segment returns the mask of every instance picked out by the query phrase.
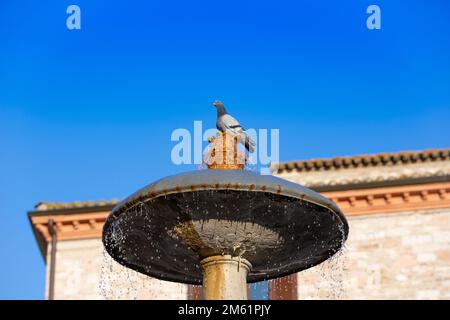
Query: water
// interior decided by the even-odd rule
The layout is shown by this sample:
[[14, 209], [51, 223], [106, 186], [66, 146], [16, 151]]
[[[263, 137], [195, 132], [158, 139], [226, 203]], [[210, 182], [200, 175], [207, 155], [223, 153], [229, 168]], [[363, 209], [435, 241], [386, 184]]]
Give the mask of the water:
[[323, 298], [336, 300], [337, 299], [342, 299], [345, 293], [344, 280], [344, 274], [346, 270], [346, 248], [344, 247], [337, 253], [332, 257], [323, 263], [318, 266], [319, 270], [320, 277], [320, 281], [318, 287], [317, 298]]
[[104, 249], [103, 254], [100, 273], [100, 279], [98, 288], [99, 294], [103, 299], [110, 300], [124, 300], [153, 299], [187, 299], [188, 295], [187, 289], [187, 285], [180, 284], [171, 282], [167, 282], [152, 278], [122, 266], [113, 260]]
[[[128, 300], [145, 299], [188, 299], [188, 286], [169, 282], [160, 281], [121, 266], [110, 257], [104, 249], [102, 257], [101, 272], [99, 287], [99, 293], [102, 298], [110, 300], [124, 299]], [[300, 273], [297, 282], [292, 282], [288, 281], [285, 285], [284, 291], [289, 293], [292, 289], [291, 286], [298, 286], [298, 299], [302, 300], [311, 299], [341, 299], [345, 297], [345, 286], [344, 279], [346, 268], [346, 249], [344, 248], [327, 261], [315, 267]], [[270, 280], [255, 283], [249, 285], [249, 300], [268, 300], [270, 288], [276, 280]], [[301, 290], [310, 287], [315, 288], [312, 290]], [[278, 289], [282, 291], [283, 289], [278, 283]]]
[[[333, 300], [345, 298], [345, 284], [344, 280], [347, 267], [347, 249], [345, 245], [345, 234], [344, 225], [339, 225], [339, 231], [341, 235], [340, 242], [341, 249], [331, 257], [317, 266], [305, 271], [305, 273], [310, 273], [312, 276], [303, 278], [301, 273], [299, 286], [302, 286], [301, 281], [305, 280], [307, 285], [311, 285], [315, 287], [315, 291], [307, 291], [300, 295], [299, 299], [328, 299]], [[302, 292], [301, 287], [300, 288], [300, 292]]]
[[107, 300], [126, 299], [138, 299], [138, 291], [143, 289], [142, 286], [143, 280], [139, 281], [137, 273], [128, 269], [122, 267], [113, 260], [105, 250], [103, 250], [101, 268], [99, 287], [100, 296]]

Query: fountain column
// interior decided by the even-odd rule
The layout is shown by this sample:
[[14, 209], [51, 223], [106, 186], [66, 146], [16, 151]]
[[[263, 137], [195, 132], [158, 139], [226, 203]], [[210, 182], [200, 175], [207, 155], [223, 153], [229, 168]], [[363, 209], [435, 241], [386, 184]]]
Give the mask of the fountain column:
[[237, 257], [233, 257], [230, 255], [220, 255], [206, 258], [201, 261], [201, 265], [203, 270], [203, 295], [205, 300], [247, 300], [247, 276], [251, 268], [250, 262], [243, 258]]

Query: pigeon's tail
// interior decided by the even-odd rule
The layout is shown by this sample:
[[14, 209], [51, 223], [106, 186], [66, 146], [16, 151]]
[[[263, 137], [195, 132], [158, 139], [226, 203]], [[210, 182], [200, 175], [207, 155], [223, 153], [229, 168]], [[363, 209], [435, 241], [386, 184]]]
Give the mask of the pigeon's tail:
[[255, 142], [251, 140], [252, 141], [246, 141], [245, 144], [245, 148], [251, 153], [253, 153], [255, 149], [256, 144], [255, 143]]
[[241, 137], [241, 141], [242, 140], [245, 147], [250, 153], [253, 153], [255, 149], [256, 145], [255, 141], [245, 132], [244, 132]]

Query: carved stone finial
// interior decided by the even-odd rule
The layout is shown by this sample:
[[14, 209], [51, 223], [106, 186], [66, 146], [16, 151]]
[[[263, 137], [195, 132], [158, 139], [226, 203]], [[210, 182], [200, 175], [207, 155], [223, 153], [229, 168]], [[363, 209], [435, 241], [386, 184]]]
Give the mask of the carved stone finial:
[[235, 170], [240, 170], [244, 169], [246, 162], [246, 157], [245, 152], [238, 149], [238, 137], [226, 133], [218, 132], [217, 133], [216, 137], [211, 137], [207, 140], [210, 142], [210, 148], [205, 155], [204, 162], [208, 167], [210, 169]]

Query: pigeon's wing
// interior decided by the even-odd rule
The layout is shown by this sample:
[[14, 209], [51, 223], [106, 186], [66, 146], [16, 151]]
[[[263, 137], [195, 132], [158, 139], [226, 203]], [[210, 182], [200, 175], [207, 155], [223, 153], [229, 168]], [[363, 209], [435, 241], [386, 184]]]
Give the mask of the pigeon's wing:
[[246, 149], [253, 153], [256, 144], [237, 120], [228, 114], [221, 116], [221, 123], [223, 131], [228, 131], [237, 136], [238, 137], [240, 142], [245, 145]]
[[244, 130], [240, 124], [235, 118], [228, 114], [226, 114], [222, 116], [220, 120], [222, 122], [224, 129], [234, 131]]

